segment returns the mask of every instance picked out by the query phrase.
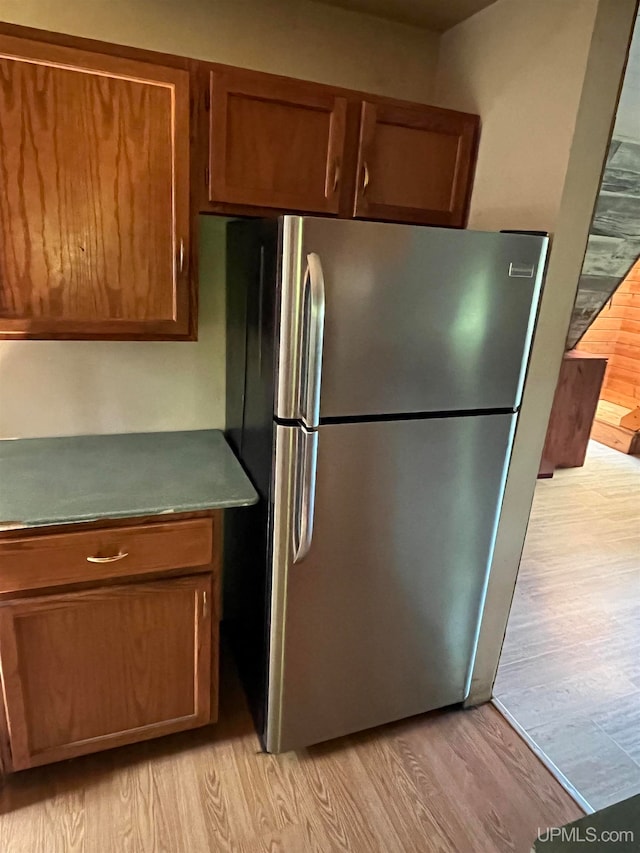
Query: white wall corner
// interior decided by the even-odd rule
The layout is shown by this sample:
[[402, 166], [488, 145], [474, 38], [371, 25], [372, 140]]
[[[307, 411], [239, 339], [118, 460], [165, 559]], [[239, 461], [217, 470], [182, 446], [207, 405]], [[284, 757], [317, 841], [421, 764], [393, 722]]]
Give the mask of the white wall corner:
[[544, 292], [507, 482], [472, 678], [468, 706], [490, 700], [514, 591], [544, 440], [589, 231], [612, 126], [628, 48], [636, 13], [636, 0], [599, 0], [558, 213]]

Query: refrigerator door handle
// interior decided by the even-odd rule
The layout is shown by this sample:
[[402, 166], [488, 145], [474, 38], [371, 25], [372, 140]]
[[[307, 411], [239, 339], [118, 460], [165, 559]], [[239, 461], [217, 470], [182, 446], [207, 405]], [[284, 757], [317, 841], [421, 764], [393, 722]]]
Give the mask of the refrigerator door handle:
[[293, 535], [293, 564], [302, 562], [310, 550], [313, 533], [317, 460], [318, 436], [317, 431], [309, 431], [302, 427], [297, 430], [296, 449]]
[[302, 337], [300, 407], [302, 420], [307, 427], [315, 428], [319, 425], [321, 380], [325, 308], [325, 293], [323, 269], [320, 258], [316, 253], [308, 253], [303, 302], [304, 310], [304, 321]]

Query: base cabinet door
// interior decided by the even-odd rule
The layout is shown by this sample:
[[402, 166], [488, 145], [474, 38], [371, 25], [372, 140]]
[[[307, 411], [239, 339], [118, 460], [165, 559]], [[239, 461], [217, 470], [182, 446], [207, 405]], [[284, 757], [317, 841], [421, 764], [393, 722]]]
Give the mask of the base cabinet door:
[[461, 227], [465, 225], [472, 183], [479, 121], [478, 116], [422, 105], [398, 106], [364, 101], [362, 106], [358, 160], [358, 173], [354, 209], [355, 217], [441, 226]]
[[196, 576], [12, 601], [0, 607], [0, 660], [11, 769], [18, 770], [203, 725], [209, 722], [211, 687], [211, 575]]

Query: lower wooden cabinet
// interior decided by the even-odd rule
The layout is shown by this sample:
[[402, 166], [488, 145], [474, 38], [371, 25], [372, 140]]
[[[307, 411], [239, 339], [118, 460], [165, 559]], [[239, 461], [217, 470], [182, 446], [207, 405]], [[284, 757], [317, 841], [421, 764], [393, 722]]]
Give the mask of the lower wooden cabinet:
[[202, 725], [210, 721], [212, 642], [212, 586], [210, 573], [200, 575], [6, 601], [0, 607], [0, 661], [9, 747], [8, 769], [18, 770]]

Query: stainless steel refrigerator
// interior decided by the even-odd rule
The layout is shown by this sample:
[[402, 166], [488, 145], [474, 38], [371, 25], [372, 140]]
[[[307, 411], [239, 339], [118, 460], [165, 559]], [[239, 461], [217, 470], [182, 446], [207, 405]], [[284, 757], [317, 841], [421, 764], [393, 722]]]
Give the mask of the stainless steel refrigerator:
[[286, 216], [276, 220], [239, 221], [228, 224], [227, 435], [262, 497], [254, 512], [238, 512], [228, 521], [225, 617], [244, 672], [264, 746], [273, 753], [300, 747], [440, 707], [463, 702], [468, 692], [498, 518], [542, 284], [548, 240], [545, 236], [520, 233], [488, 233], [369, 222]]

